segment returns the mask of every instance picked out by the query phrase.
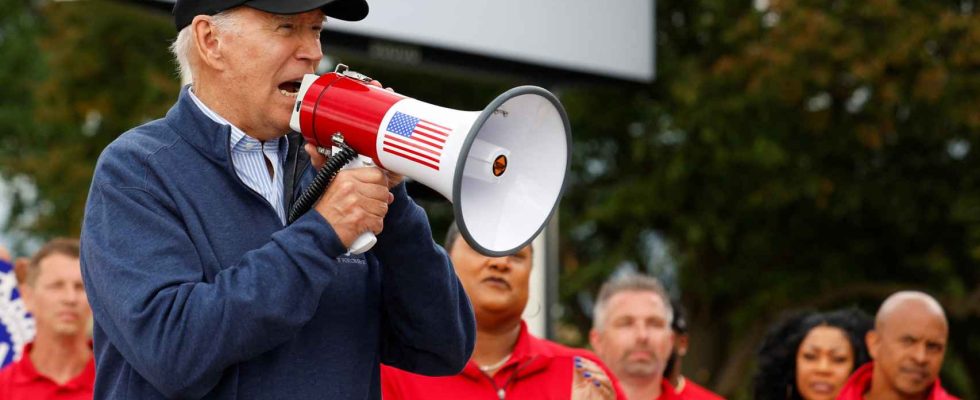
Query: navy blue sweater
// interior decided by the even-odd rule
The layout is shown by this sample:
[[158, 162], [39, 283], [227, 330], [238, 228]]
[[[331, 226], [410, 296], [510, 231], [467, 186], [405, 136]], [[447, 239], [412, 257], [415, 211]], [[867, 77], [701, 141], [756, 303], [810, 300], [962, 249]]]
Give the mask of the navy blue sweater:
[[[463, 369], [472, 351], [475, 338], [473, 311], [444, 251], [433, 242], [425, 213], [408, 197], [403, 184], [393, 189], [394, 196], [375, 249], [361, 256], [349, 256], [328, 222], [313, 210], [284, 228], [270, 203], [239, 180], [231, 164], [228, 144], [230, 128], [213, 123], [192, 102], [185, 89], [166, 117], [126, 132], [104, 150], [97, 165], [85, 213], [82, 234], [82, 273], [94, 316], [94, 342], [97, 370], [95, 396], [99, 399], [211, 398], [221, 399], [380, 399], [379, 362], [426, 375], [452, 375]], [[297, 178], [286, 183], [287, 205], [314, 173], [300, 146], [293, 145], [284, 170], [295, 169]]]

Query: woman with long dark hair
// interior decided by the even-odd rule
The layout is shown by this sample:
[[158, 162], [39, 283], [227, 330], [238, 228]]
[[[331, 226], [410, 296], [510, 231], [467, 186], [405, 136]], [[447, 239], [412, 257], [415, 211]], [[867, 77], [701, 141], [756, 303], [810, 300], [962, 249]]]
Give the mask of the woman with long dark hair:
[[859, 366], [870, 360], [864, 340], [865, 335], [872, 326], [871, 317], [854, 307], [830, 312], [804, 312], [785, 318], [771, 327], [759, 350], [758, 357], [758, 369], [753, 379], [754, 398], [758, 400], [831, 400], [835, 399], [851, 373]]

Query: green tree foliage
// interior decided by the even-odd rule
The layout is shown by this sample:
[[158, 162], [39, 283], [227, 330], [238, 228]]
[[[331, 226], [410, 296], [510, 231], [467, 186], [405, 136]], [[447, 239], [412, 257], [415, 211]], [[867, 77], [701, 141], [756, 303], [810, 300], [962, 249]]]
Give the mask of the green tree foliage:
[[633, 96], [587, 88], [564, 97], [575, 120], [577, 181], [561, 212], [565, 229], [563, 299], [574, 312], [569, 319], [584, 328], [588, 322], [575, 301], [580, 292], [594, 292], [600, 279], [625, 260], [648, 270], [653, 267], [643, 244], [652, 231], [666, 238], [680, 267], [680, 289], [690, 310], [694, 339], [687, 369], [728, 395], [744, 399], [759, 336], [782, 310], [860, 305], [871, 312], [886, 295], [900, 288], [919, 288], [937, 296], [950, 314], [952, 335], [943, 379], [947, 386], [967, 399], [979, 396], [975, 371], [980, 370], [980, 268], [980, 109], [980, 20], [971, 1], [791, 1], [751, 2], [658, 0], [658, 76], [655, 85]]
[[[39, 27], [39, 19], [25, 0], [0, 0], [0, 163], [12, 160], [17, 153], [18, 138], [28, 137], [35, 130], [35, 124], [31, 115], [33, 107], [33, 88], [43, 75], [41, 70], [42, 66], [39, 56], [40, 50], [35, 40]], [[8, 225], [30, 223], [30, 218], [21, 212], [14, 212], [7, 222]], [[0, 168], [0, 187], [6, 188], [13, 177], [6, 168]], [[0, 201], [0, 205], [9, 205], [9, 201]], [[26, 186], [23, 177], [19, 186]], [[16, 243], [3, 243], [9, 247]], [[8, 238], [15, 241], [19, 238]]]
[[5, 130], [2, 140], [4, 155], [0, 165], [6, 177], [26, 176], [36, 185], [41, 202], [34, 204], [15, 203], [15, 214], [37, 214], [38, 218], [28, 227], [33, 234], [43, 236], [78, 234], [94, 165], [103, 148], [121, 133], [134, 126], [164, 114], [176, 96], [179, 84], [166, 48], [175, 31], [165, 14], [150, 14], [143, 8], [116, 2], [97, 1], [47, 3], [34, 10], [26, 1], [4, 0], [4, 18], [15, 22], [16, 40], [5, 40], [2, 59], [4, 73], [0, 74], [3, 107], [0, 113], [0, 124]]
[[32, 102], [32, 88], [40, 76], [39, 48], [34, 40], [38, 30], [38, 18], [23, 0], [0, 0], [0, 71], [4, 71], [0, 76], [0, 126], [3, 130], [0, 140], [0, 146], [5, 157], [11, 153], [11, 138], [23, 135], [32, 130], [33, 121], [29, 118]]

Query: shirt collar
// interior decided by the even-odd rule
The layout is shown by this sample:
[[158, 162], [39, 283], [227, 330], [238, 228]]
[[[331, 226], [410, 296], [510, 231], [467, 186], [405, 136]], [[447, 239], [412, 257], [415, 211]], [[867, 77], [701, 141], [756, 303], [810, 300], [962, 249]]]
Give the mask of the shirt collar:
[[284, 158], [284, 152], [288, 147], [286, 144], [288, 139], [285, 135], [278, 140], [265, 141], [264, 145], [257, 139], [248, 135], [243, 131], [212, 110], [197, 97], [193, 90], [193, 85], [187, 91], [189, 97], [205, 116], [220, 125], [229, 126], [231, 130], [229, 141], [230, 149], [235, 152], [272, 152]]
[[[42, 375], [38, 372], [31, 359], [30, 354], [35, 343], [31, 342], [25, 345], [21, 358], [15, 365], [14, 381], [24, 384], [34, 381], [41, 380], [51, 381], [50, 378]], [[89, 360], [81, 373], [64, 384], [59, 386], [71, 389], [92, 389], [95, 377], [94, 354]], [[93, 342], [89, 341], [89, 347], [91, 348]]]
[[[859, 399], [863, 398], [863, 394], [867, 393], [871, 388], [874, 368], [874, 361], [871, 361], [856, 369], [845, 384], [838, 398], [843, 399]], [[949, 399], [949, 396], [942, 387], [940, 380], [938, 376], [929, 391], [927, 399], [935, 400]]]
[[[497, 369], [498, 373], [506, 369], [515, 368], [520, 368], [520, 375], [523, 376], [541, 369], [550, 362], [551, 357], [540, 357], [535, 352], [533, 348], [532, 339], [527, 327], [526, 322], [522, 320], [518, 337], [510, 357], [502, 366]], [[484, 374], [476, 363], [471, 359], [464, 368], [462, 374], [472, 379], [480, 379]]]

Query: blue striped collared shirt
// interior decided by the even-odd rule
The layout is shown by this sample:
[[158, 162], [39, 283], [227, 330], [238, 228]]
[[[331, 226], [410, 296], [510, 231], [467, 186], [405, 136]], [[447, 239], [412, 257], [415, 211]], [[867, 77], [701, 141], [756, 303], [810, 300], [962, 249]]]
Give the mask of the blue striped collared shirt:
[[[233, 166], [239, 178], [249, 187], [266, 199], [275, 210], [281, 221], [285, 225], [286, 217], [283, 192], [283, 165], [288, 147], [285, 135], [278, 140], [269, 140], [264, 143], [248, 135], [209, 108], [194, 94], [193, 90], [189, 90], [190, 97], [203, 113], [218, 124], [231, 126], [231, 133], [229, 143]], [[273, 175], [271, 178], [266, 164], [266, 157], [273, 167]]]

